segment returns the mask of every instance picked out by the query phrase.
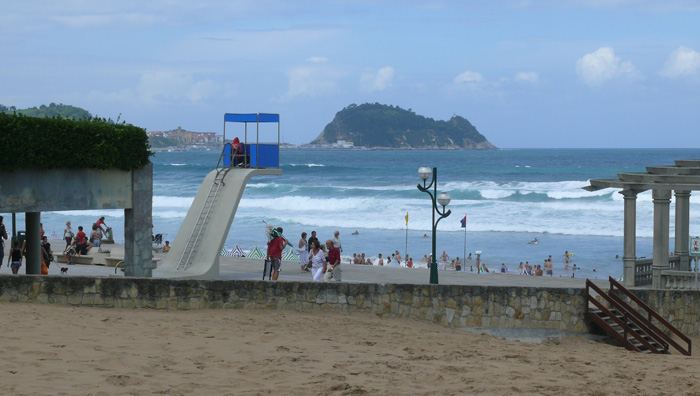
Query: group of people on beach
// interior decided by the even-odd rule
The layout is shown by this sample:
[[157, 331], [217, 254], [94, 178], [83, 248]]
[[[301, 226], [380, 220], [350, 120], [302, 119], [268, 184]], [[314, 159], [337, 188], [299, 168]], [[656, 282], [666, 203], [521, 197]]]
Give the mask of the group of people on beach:
[[[67, 222], [63, 235], [66, 245], [63, 254], [68, 264], [72, 264], [71, 257], [86, 254], [89, 248], [95, 246], [100, 246], [103, 237], [112, 230], [105, 224], [105, 217], [100, 217], [93, 225], [89, 239], [83, 231], [83, 227], [79, 225], [77, 234], [74, 233], [70, 221]], [[22, 265], [27, 253], [26, 248], [26, 239], [20, 244], [20, 239], [13, 239], [8, 257], [7, 266], [11, 268], [13, 274], [17, 274]], [[47, 274], [52, 261], [54, 261], [52, 249], [44, 230], [42, 222], [40, 225], [40, 243], [42, 274]], [[8, 238], [6, 227], [3, 222], [4, 218], [0, 215], [0, 266], [4, 257], [4, 243]]]
[[[26, 239], [23, 241], [21, 247], [19, 239], [13, 238], [7, 261], [7, 267], [11, 268], [12, 274], [17, 274], [22, 264], [23, 259], [26, 257]], [[51, 247], [42, 225], [40, 222], [40, 240], [41, 262], [42, 266], [41, 271], [42, 274], [47, 274], [50, 263], [53, 259]], [[2, 261], [4, 257], [4, 243], [8, 238], [7, 230], [3, 222], [4, 217], [0, 215], [0, 268], [2, 265]]]
[[[321, 243], [317, 235], [316, 231], [311, 231], [311, 236], [307, 239], [308, 234], [303, 232], [295, 250], [299, 254], [301, 272], [310, 272], [314, 281], [329, 281], [333, 280], [339, 282], [342, 280], [341, 260], [342, 244], [339, 237], [340, 232], [335, 230], [332, 238], [326, 240], [325, 243]], [[268, 242], [267, 256], [271, 263], [273, 272], [272, 280], [277, 280], [280, 269], [282, 253], [285, 247], [292, 244], [288, 240], [281, 236], [283, 231], [282, 227], [277, 227], [278, 236]]]
[[[530, 265], [527, 260], [524, 264], [521, 261], [518, 268], [520, 275], [543, 276], [553, 276], [554, 268], [551, 254], [549, 257], [545, 259], [543, 264], [539, 265]], [[581, 267], [577, 267], [575, 263], [571, 269], [570, 267], [572, 254], [565, 250], [564, 259], [564, 270], [567, 271], [570, 269], [574, 271], [579, 271]]]
[[111, 229], [105, 222], [105, 217], [103, 216], [93, 223], [89, 238], [86, 234], [82, 226], [78, 226], [78, 232], [74, 234], [70, 221], [66, 222], [66, 226], [63, 233], [64, 240], [66, 241], [66, 246], [63, 252], [63, 255], [69, 265], [73, 264], [71, 258], [75, 256], [79, 257], [88, 253], [89, 249], [93, 247], [100, 247], [102, 243], [103, 238], [111, 237]]

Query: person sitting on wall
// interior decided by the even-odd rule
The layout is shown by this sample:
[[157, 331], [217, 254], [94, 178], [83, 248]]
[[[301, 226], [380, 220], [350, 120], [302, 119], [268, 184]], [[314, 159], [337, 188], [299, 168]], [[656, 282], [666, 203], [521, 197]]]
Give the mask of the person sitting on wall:
[[75, 247], [78, 256], [87, 254], [89, 248], [94, 246], [87, 240], [87, 236], [83, 231], [83, 227], [79, 225], [78, 230], [80, 231], [76, 234]]

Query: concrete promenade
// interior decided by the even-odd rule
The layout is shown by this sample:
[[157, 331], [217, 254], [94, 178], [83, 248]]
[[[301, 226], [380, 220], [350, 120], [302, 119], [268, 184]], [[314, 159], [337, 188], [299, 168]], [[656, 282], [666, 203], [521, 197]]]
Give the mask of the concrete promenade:
[[[445, 285], [491, 286], [526, 287], [585, 288], [585, 278], [572, 278], [567, 274], [556, 274], [552, 277], [520, 276], [517, 272], [477, 274], [477, 273], [449, 270], [439, 270], [439, 283]], [[343, 276], [343, 282], [387, 284], [429, 284], [429, 271], [424, 269], [389, 267], [382, 267], [366, 265], [342, 264]], [[224, 257], [220, 257], [220, 279], [227, 280], [262, 280], [263, 259], [255, 259]], [[69, 266], [68, 274], [74, 276], [115, 276], [114, 268], [94, 265], [81, 265], [77, 264]], [[302, 273], [298, 262], [283, 261], [279, 281], [311, 281], [311, 272]], [[600, 286], [607, 287], [607, 276], [593, 281]], [[161, 253], [155, 253], [154, 257], [161, 258], [161, 263], [167, 254]], [[52, 265], [49, 274], [58, 274], [59, 270]], [[117, 276], [123, 276], [121, 271], [117, 271]], [[55, 246], [61, 246], [57, 240]]]

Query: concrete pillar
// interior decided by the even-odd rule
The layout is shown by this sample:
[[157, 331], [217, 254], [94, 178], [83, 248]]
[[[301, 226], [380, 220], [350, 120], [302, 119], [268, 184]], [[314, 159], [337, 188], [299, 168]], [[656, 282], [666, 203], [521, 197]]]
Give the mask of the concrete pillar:
[[125, 209], [124, 223], [125, 241], [125, 276], [151, 277], [153, 268], [152, 251], [152, 208], [153, 186], [153, 165], [149, 164], [143, 168], [132, 171], [132, 208]]
[[40, 243], [41, 233], [40, 229], [41, 227], [40, 212], [28, 212], [25, 214], [26, 240], [26, 274], [30, 274], [41, 275], [41, 247]]
[[653, 259], [652, 270], [653, 274], [652, 285], [653, 288], [662, 288], [665, 286], [661, 284], [661, 271], [669, 268], [669, 240], [670, 212], [671, 190], [652, 190], [654, 220], [653, 229]]
[[689, 215], [690, 191], [675, 191], [675, 239], [674, 250], [675, 254], [680, 256], [680, 270], [685, 271], [690, 270], [689, 249]]
[[624, 230], [623, 263], [623, 282], [624, 286], [629, 287], [635, 286], [635, 271], [636, 249], [636, 208], [637, 192], [632, 190], [624, 190], [620, 192], [624, 197]]

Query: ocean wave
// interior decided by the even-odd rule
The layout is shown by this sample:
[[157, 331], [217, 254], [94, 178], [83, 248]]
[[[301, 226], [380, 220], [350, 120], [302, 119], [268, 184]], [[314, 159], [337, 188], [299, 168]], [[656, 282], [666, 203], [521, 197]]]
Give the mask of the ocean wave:
[[296, 166], [303, 167], [310, 167], [308, 168], [315, 167], [324, 167], [327, 165], [311, 163], [307, 164], [299, 164], [291, 163], [284, 166], [298, 167]]
[[175, 208], [189, 208], [194, 200], [194, 197], [185, 197], [165, 196], [161, 196], [157, 195], [153, 197], [153, 207], [156, 208], [162, 207]]

